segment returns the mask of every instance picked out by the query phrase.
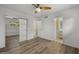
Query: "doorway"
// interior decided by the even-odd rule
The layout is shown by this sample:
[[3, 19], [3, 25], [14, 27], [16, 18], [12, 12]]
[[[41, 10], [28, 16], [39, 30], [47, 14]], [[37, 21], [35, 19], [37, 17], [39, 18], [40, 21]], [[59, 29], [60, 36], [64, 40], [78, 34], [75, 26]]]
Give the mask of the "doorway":
[[11, 17], [7, 17], [5, 18], [5, 22], [6, 36], [6, 49], [10, 49], [14, 48], [18, 46], [20, 46], [20, 42], [27, 40], [28, 38], [27, 33], [28, 35], [28, 31], [27, 27], [28, 29], [27, 25], [28, 27], [27, 23], [28, 25], [27, 19], [23, 18]]
[[63, 42], [63, 26], [62, 28], [63, 24], [63, 18], [62, 17], [58, 17], [55, 19], [56, 25], [56, 40], [60, 42]]
[[5, 37], [6, 41], [6, 49], [11, 49], [15, 47], [19, 46], [19, 19], [11, 17], [10, 19], [10, 17], [6, 17], [5, 20], [5, 30], [6, 34], [5, 32], [6, 38]]

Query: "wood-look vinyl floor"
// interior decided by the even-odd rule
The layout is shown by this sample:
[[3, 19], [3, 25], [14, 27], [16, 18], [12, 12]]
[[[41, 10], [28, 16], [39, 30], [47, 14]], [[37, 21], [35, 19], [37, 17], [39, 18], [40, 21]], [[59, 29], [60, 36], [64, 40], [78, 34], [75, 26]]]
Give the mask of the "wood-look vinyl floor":
[[22, 44], [21, 43], [20, 45], [18, 40], [19, 40], [18, 36], [14, 36], [16, 37], [11, 37], [7, 38], [7, 42], [6, 40], [7, 44], [6, 42], [7, 48], [6, 46], [5, 51], [1, 51], [0, 53], [3, 54], [78, 54], [79, 53], [79, 49], [68, 46], [62, 44], [55, 41], [52, 41], [41, 38], [38, 37], [31, 40], [28, 40]]

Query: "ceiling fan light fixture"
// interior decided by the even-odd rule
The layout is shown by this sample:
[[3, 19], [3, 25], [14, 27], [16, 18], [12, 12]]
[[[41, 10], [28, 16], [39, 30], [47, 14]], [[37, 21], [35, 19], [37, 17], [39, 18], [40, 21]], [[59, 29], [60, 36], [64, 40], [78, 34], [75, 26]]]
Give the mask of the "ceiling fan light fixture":
[[37, 9], [33, 12], [36, 13], [37, 13], [41, 11], [41, 9], [39, 8], [35, 8]]
[[36, 8], [36, 11], [39, 12], [42, 10], [40, 8]]
[[33, 11], [33, 13], [39, 13], [37, 11]]

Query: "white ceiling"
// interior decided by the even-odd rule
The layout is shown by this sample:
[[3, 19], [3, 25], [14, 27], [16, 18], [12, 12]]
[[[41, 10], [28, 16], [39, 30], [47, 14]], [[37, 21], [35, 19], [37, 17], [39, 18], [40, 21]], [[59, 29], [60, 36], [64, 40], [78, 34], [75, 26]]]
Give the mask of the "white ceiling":
[[43, 5], [52, 7], [52, 9], [48, 11], [42, 11], [36, 14], [33, 13], [33, 12], [35, 9], [33, 5], [31, 4], [4, 4], [0, 6], [4, 7], [18, 11], [24, 13], [32, 15], [43, 15], [56, 12], [58, 11], [65, 10], [65, 9], [77, 6], [78, 5], [73, 4], [75, 5], [71, 4], [41, 4], [42, 7]]

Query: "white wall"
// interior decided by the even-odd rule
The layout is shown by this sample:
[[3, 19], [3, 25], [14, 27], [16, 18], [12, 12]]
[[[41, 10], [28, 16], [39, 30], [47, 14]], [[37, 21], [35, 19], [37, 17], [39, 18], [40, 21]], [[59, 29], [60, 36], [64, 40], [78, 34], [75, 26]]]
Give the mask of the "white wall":
[[29, 17], [28, 20], [28, 40], [34, 38], [35, 36], [35, 18], [33, 17]]
[[70, 46], [74, 47], [79, 48], [79, 7], [75, 8], [74, 8], [64, 11], [63, 14], [64, 16], [63, 27], [64, 31], [63, 29], [64, 33], [64, 44], [70, 45]]
[[4, 18], [0, 15], [0, 48], [6, 47], [5, 46], [5, 22]]
[[56, 38], [56, 30], [54, 18], [50, 17], [49, 15], [47, 19], [46, 18], [44, 19], [45, 18], [41, 19], [41, 27], [39, 35], [39, 37], [44, 38], [50, 40], [55, 40]]

